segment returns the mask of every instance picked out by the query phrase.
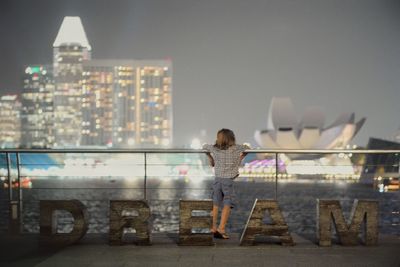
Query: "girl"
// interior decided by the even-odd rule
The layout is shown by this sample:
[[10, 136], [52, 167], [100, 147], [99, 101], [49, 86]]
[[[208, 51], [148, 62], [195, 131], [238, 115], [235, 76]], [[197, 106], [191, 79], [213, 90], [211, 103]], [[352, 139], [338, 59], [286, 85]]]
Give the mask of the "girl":
[[[217, 134], [217, 139], [214, 145], [209, 145], [207, 144], [203, 145], [203, 149], [207, 151], [207, 156], [209, 157], [210, 163], [215, 169], [215, 179], [212, 186], [213, 192], [212, 196], [213, 202], [213, 208], [212, 213], [213, 223], [211, 231], [215, 238], [229, 239], [229, 237], [225, 231], [225, 226], [228, 220], [230, 213], [230, 209], [235, 206], [235, 195], [233, 185], [233, 180], [239, 175], [238, 168], [242, 159], [246, 156], [245, 150], [250, 148], [246, 145], [236, 145], [234, 132], [228, 129], [221, 129]], [[217, 229], [217, 222], [218, 210], [221, 203], [223, 206], [219, 227]]]

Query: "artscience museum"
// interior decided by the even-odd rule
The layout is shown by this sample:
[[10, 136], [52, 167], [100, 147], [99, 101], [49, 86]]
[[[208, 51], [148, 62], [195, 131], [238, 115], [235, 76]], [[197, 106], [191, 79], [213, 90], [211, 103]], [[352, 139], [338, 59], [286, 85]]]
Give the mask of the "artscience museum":
[[[257, 130], [254, 135], [255, 140], [259, 147], [263, 149], [333, 149], [358, 148], [354, 145], [350, 146], [350, 142], [357, 134], [365, 123], [366, 118], [362, 118], [356, 121], [355, 114], [351, 112], [340, 114], [331, 124], [326, 124], [325, 115], [320, 107], [311, 106], [306, 109], [303, 115], [299, 119], [298, 113], [295, 109], [291, 99], [286, 97], [274, 97], [271, 101], [269, 109], [266, 128]], [[280, 178], [294, 178], [304, 175], [322, 175], [327, 179], [334, 179], [338, 178], [348, 180], [359, 179], [362, 168], [362, 164], [363, 158], [355, 155], [343, 153], [336, 154], [317, 155], [307, 154], [281, 154], [276, 158], [271, 158], [271, 155], [266, 155], [258, 154], [257, 159], [246, 163], [242, 169], [242, 173], [251, 177], [259, 177]], [[279, 166], [279, 174], [275, 173], [275, 166]]]
[[276, 149], [336, 149], [345, 148], [362, 127], [364, 125], [366, 118], [362, 118], [356, 122], [354, 113], [343, 113], [337, 117], [337, 119], [328, 126], [325, 125], [325, 115], [319, 107], [308, 107], [300, 120], [299, 119], [290, 98], [278, 98], [274, 97], [271, 101], [268, 115], [267, 128], [255, 131], [255, 140], [261, 148]]

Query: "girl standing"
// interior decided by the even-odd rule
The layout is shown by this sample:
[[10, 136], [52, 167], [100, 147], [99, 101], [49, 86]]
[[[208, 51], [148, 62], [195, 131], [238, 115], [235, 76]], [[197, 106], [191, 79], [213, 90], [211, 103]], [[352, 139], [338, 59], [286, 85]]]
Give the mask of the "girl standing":
[[[234, 208], [235, 204], [235, 195], [233, 181], [239, 174], [238, 169], [242, 159], [246, 156], [245, 150], [250, 148], [246, 145], [236, 145], [235, 135], [232, 130], [226, 129], [220, 129], [217, 134], [217, 139], [214, 145], [204, 144], [203, 149], [207, 151], [207, 156], [209, 157], [210, 163], [215, 169], [215, 179], [212, 187], [213, 191], [212, 196], [213, 201], [212, 220], [213, 222], [211, 231], [215, 238], [229, 239], [229, 237], [224, 230], [229, 217], [231, 208]], [[218, 208], [223, 204], [220, 223], [218, 227], [217, 226]]]

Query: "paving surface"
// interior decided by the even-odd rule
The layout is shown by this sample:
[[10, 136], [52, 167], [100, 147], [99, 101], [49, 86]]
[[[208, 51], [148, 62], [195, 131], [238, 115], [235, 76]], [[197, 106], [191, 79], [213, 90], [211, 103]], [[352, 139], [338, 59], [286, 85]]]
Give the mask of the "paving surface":
[[215, 246], [201, 247], [183, 247], [176, 245], [176, 235], [153, 235], [153, 245], [144, 247], [132, 245], [118, 246], [108, 246], [106, 235], [87, 235], [80, 243], [63, 248], [46, 248], [38, 246], [38, 235], [23, 235], [15, 237], [1, 235], [0, 249], [1, 253], [0, 266], [38, 266], [42, 267], [115, 266], [188, 266], [192, 267], [199, 266], [205, 267], [210, 266], [339, 266], [355, 266], [400, 267], [400, 236], [380, 236], [379, 246], [370, 247], [362, 246], [344, 247], [337, 244], [327, 248], [317, 246], [313, 237], [306, 238], [293, 234], [294, 239], [297, 245], [292, 247], [285, 247], [272, 243], [248, 247], [242, 247], [238, 245], [238, 235], [233, 235], [230, 240], [216, 240]]

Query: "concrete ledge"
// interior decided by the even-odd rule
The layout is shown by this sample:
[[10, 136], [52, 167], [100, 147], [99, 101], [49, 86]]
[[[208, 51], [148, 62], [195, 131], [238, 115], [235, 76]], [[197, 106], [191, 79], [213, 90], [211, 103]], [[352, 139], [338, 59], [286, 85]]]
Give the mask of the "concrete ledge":
[[261, 244], [250, 247], [239, 246], [239, 234], [232, 234], [230, 240], [215, 240], [215, 245], [206, 247], [197, 246], [183, 247], [177, 245], [178, 234], [154, 234], [152, 247], [145, 247], [129, 245], [117, 247], [107, 245], [107, 235], [94, 235], [88, 234], [78, 244], [65, 247], [58, 250], [38, 247], [38, 235], [1, 236], [1, 253], [0, 266], [38, 266], [43, 267], [52, 266], [117, 266], [203, 266], [317, 266], [388, 266], [400, 266], [400, 258], [398, 254], [400, 243], [400, 236], [389, 236], [381, 235], [378, 246], [368, 247], [364, 246], [344, 247], [333, 243], [333, 247], [319, 247], [316, 241], [293, 234], [293, 238], [297, 245], [292, 247], [283, 247], [277, 243]]

